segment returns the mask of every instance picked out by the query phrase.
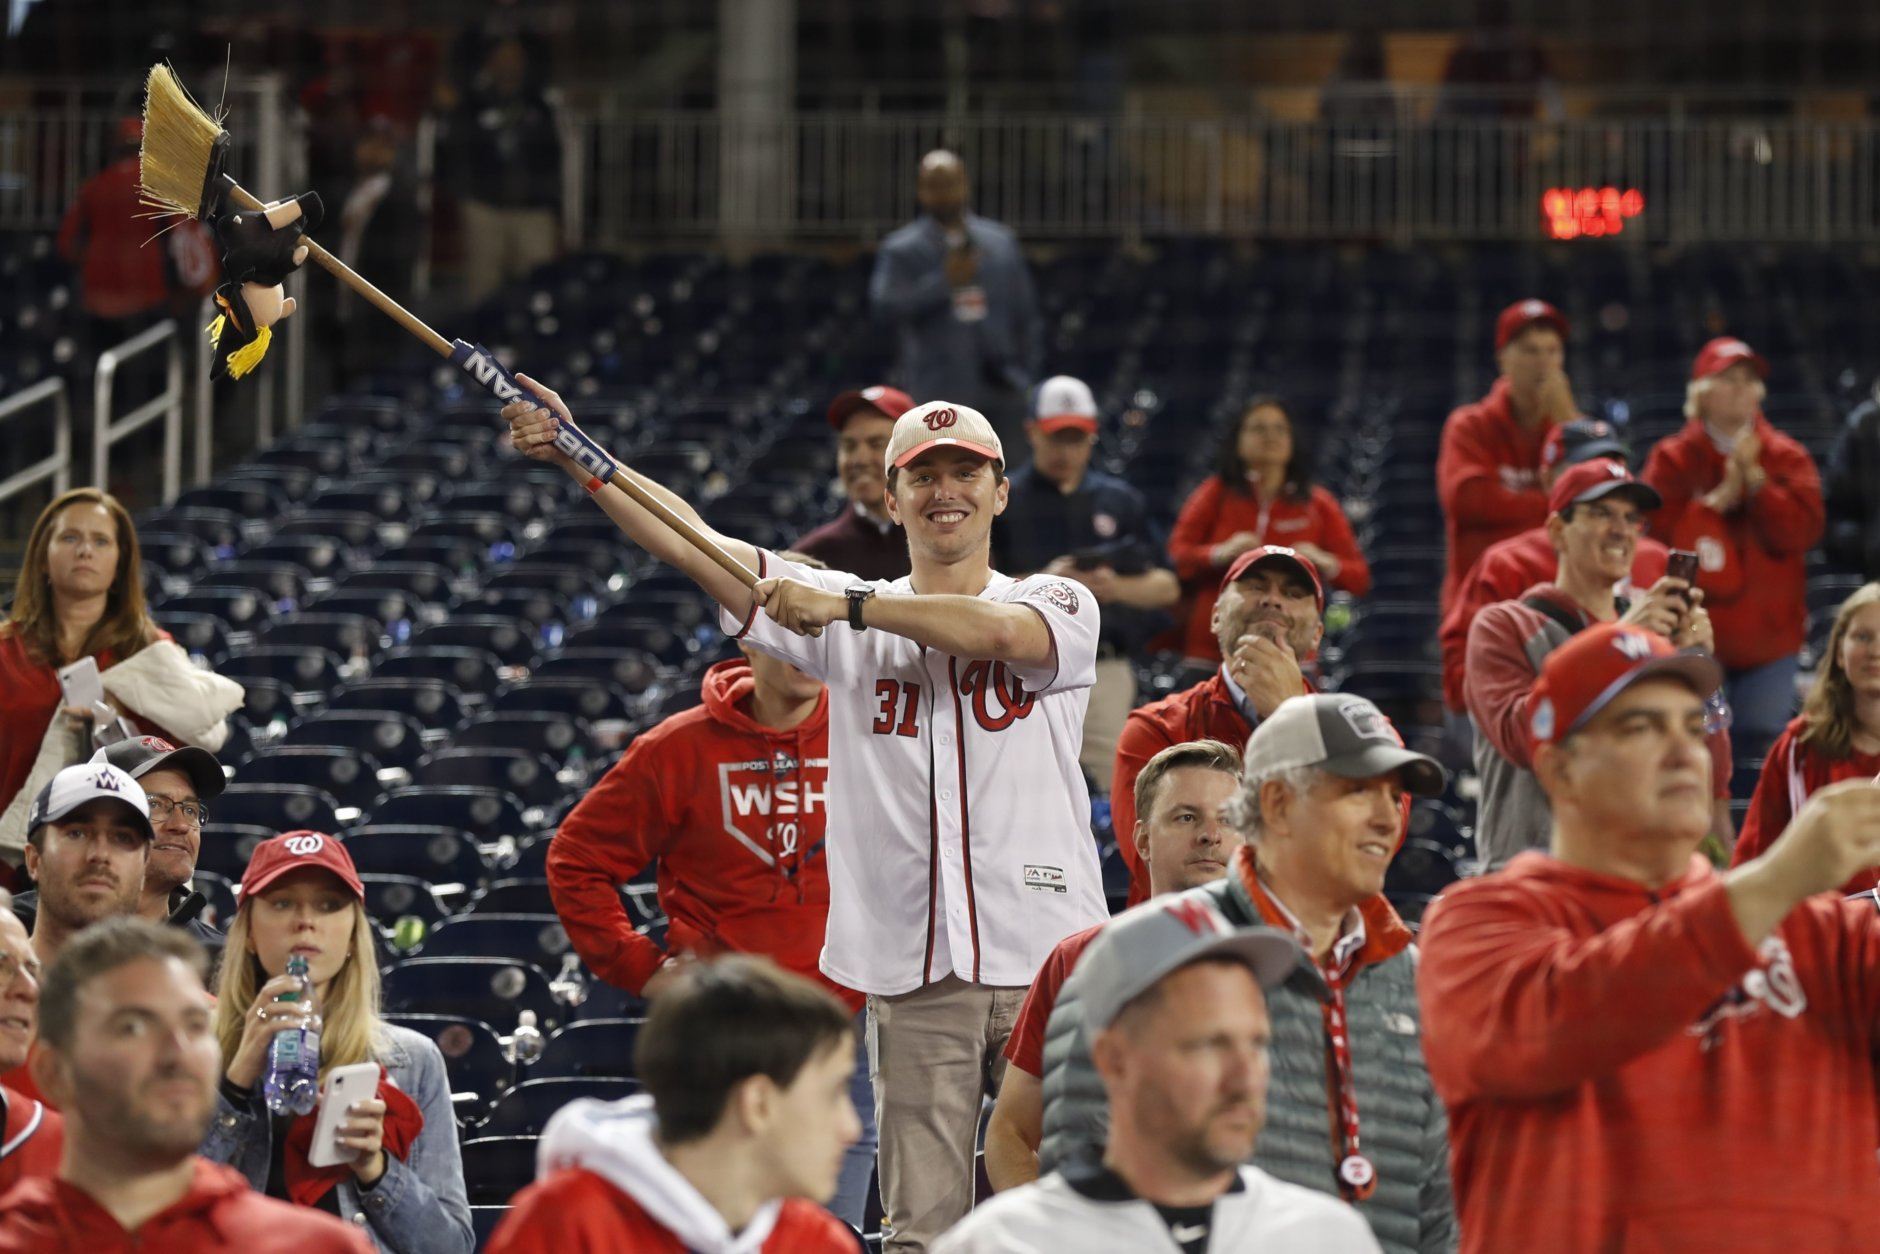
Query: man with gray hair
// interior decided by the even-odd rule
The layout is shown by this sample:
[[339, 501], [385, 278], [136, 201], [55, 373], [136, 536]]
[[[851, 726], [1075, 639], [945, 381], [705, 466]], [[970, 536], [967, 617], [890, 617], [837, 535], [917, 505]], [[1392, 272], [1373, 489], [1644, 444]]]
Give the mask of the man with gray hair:
[[[1225, 819], [1245, 837], [1222, 880], [1182, 896], [1205, 897], [1237, 926], [1268, 925], [1292, 934], [1306, 955], [1284, 982], [1267, 993], [1273, 1028], [1268, 1126], [1253, 1162], [1280, 1179], [1339, 1196], [1359, 1209], [1386, 1252], [1420, 1254], [1455, 1250], [1458, 1238], [1447, 1160], [1447, 1122], [1423, 1061], [1412, 934], [1382, 895], [1385, 873], [1400, 841], [1408, 795], [1438, 795], [1445, 778], [1436, 760], [1407, 749], [1389, 720], [1371, 702], [1353, 694], [1319, 694], [1289, 698], [1261, 723], [1249, 740], [1239, 789], [1226, 805]], [[1102, 1153], [1108, 1110], [1091, 1099], [1091, 1065], [1084, 1023], [1054, 1014], [1045, 1046], [1043, 1172]], [[1060, 1006], [1081, 998], [1082, 963], [1065, 984]]]

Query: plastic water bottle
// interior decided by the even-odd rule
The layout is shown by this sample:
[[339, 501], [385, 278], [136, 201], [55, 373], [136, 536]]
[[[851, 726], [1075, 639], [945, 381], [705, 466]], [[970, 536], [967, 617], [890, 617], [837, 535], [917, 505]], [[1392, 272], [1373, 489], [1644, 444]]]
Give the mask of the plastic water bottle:
[[[270, 1049], [263, 1084], [264, 1099], [269, 1110], [275, 1114], [304, 1115], [314, 1110], [319, 1094], [320, 1034], [316, 1027], [302, 1026], [275, 1034]], [[287, 974], [300, 978], [300, 991], [281, 995], [280, 1001], [297, 1002], [311, 997], [312, 989], [307, 960], [304, 955], [296, 954], [289, 958]]]

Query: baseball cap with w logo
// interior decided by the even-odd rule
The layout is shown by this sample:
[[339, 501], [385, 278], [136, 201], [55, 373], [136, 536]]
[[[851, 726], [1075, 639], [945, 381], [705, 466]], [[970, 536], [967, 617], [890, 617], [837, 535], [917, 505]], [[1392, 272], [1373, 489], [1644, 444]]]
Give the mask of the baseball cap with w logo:
[[1530, 696], [1529, 729], [1533, 743], [1557, 743], [1586, 725], [1595, 715], [1632, 684], [1656, 675], [1668, 675], [1684, 681], [1699, 697], [1708, 698], [1723, 685], [1723, 668], [1706, 652], [1677, 649], [1665, 636], [1647, 629], [1619, 623], [1604, 623], [1578, 633], [1546, 657]]
[[155, 840], [149, 818], [148, 800], [140, 784], [125, 771], [110, 763], [88, 762], [63, 768], [41, 789], [32, 802], [27, 819], [28, 833], [43, 825], [62, 821], [79, 808], [92, 801], [108, 800], [120, 803], [136, 828], [148, 840]]
[[923, 453], [940, 446], [954, 446], [993, 460], [1003, 461], [1002, 443], [992, 425], [979, 410], [945, 401], [932, 401], [909, 410], [896, 420], [886, 454], [886, 469], [900, 468]]
[[340, 880], [357, 899], [364, 901], [364, 889], [353, 861], [340, 840], [330, 835], [299, 829], [262, 842], [256, 846], [242, 878], [240, 893], [244, 899], [265, 889], [285, 875], [310, 867], [325, 870]]

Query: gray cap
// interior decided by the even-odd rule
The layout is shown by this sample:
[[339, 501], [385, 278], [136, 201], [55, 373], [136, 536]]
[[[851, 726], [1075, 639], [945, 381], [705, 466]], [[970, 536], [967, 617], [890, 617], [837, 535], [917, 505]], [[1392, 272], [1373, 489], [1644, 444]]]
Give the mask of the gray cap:
[[1264, 990], [1270, 990], [1285, 980], [1304, 955], [1295, 941], [1283, 932], [1267, 927], [1235, 928], [1221, 912], [1204, 888], [1153, 899], [1107, 922], [1077, 964], [1075, 975], [1082, 987], [1081, 1000], [1087, 1027], [1093, 1033], [1108, 1027], [1125, 1006], [1172, 972], [1202, 959], [1221, 957], [1244, 963]]
[[1401, 770], [1407, 791], [1420, 796], [1441, 795], [1447, 773], [1433, 757], [1408, 749], [1390, 721], [1372, 702], [1354, 693], [1308, 694], [1286, 699], [1256, 728], [1245, 749], [1246, 769], [1250, 776], [1299, 767], [1315, 767], [1342, 778], [1365, 779]]
[[155, 770], [177, 770], [188, 776], [199, 798], [205, 802], [218, 796], [226, 789], [227, 779], [217, 759], [206, 750], [193, 746], [177, 746], [159, 737], [142, 736], [124, 739], [99, 749], [89, 761], [96, 763], [111, 763], [139, 780]]

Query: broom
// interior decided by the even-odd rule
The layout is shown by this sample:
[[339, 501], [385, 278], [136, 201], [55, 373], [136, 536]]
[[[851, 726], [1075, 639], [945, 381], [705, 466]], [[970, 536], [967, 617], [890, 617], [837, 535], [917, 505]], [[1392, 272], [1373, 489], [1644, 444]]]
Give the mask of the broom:
[[[203, 220], [223, 198], [245, 210], [260, 211], [266, 206], [224, 171], [229, 145], [228, 133], [193, 101], [167, 64], [157, 64], [147, 79], [140, 175], [141, 199], [156, 210]], [[455, 363], [501, 402], [536, 400], [486, 348], [460, 340], [448, 340], [312, 239], [304, 239], [310, 258], [437, 353]], [[597, 480], [616, 484], [627, 496], [749, 588], [758, 577], [716, 543], [627, 476], [615, 476], [618, 468], [610, 456], [573, 424], [563, 422], [554, 445]]]

